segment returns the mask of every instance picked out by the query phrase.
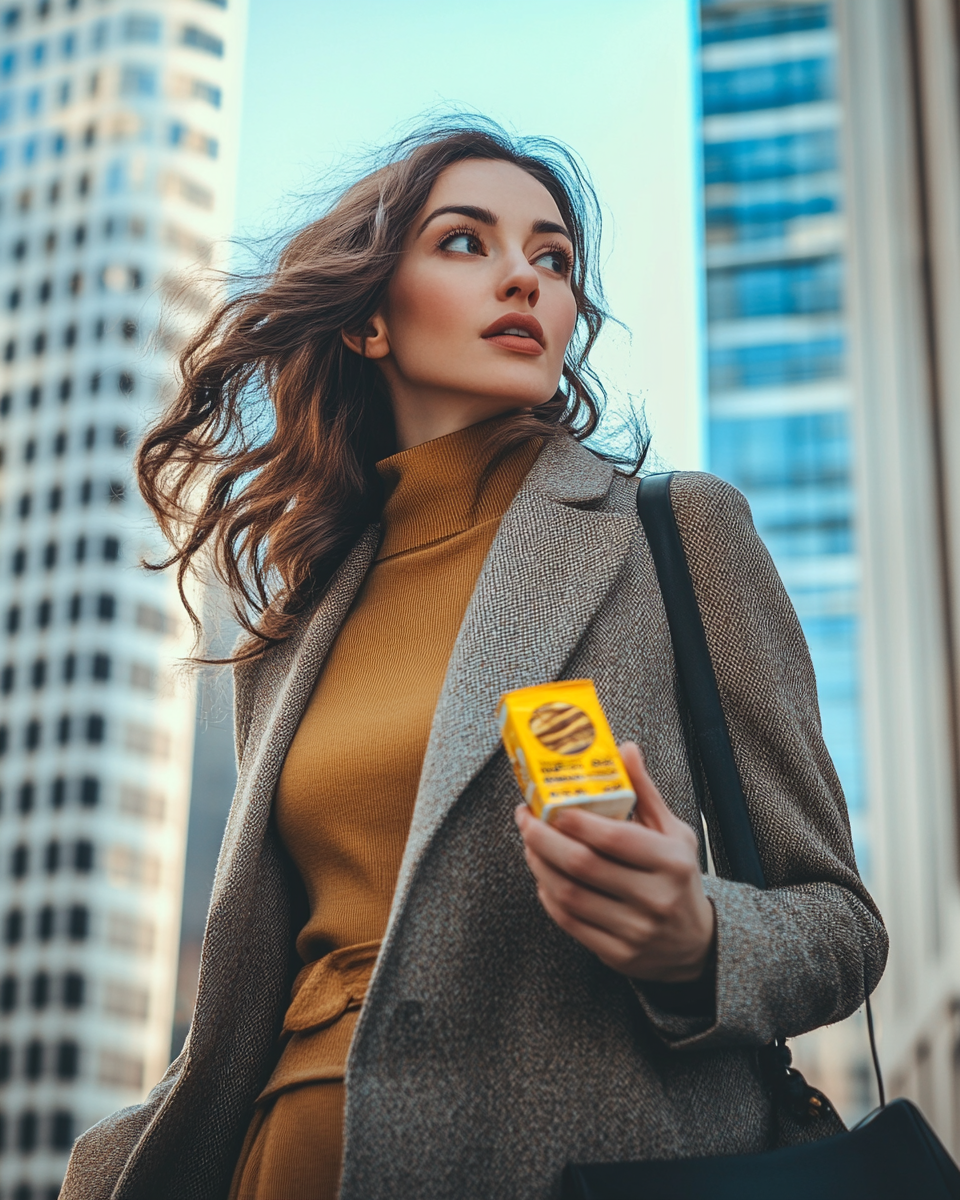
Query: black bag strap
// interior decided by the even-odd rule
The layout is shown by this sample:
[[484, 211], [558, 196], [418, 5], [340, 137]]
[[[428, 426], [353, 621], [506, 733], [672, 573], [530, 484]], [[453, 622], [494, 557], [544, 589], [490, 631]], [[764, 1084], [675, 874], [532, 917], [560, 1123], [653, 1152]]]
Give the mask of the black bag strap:
[[652, 553], [664, 602], [675, 656], [680, 692], [687, 708], [702, 767], [733, 879], [763, 889], [767, 886], [729, 736], [701, 616], [670, 496], [671, 473], [643, 477], [637, 492], [637, 507]]
[[[635, 502], [651, 551], [664, 603], [673, 646], [681, 698], [685, 706], [733, 880], [763, 889], [767, 886], [721, 702], [702, 619], [670, 495], [673, 472], [642, 477]], [[870, 998], [864, 989], [869, 1039], [881, 1106], [886, 1102], [875, 1037]], [[784, 1044], [777, 1042], [771, 1048], [781, 1047], [788, 1067], [790, 1060]]]

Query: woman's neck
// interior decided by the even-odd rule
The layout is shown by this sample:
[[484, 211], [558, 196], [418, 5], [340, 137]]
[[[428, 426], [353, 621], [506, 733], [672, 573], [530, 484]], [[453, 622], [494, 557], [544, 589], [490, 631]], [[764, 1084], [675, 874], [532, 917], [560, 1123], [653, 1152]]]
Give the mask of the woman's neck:
[[504, 397], [450, 395], [446, 394], [405, 394], [405, 390], [394, 396], [392, 402], [398, 451], [403, 451], [520, 409], [515, 403]]

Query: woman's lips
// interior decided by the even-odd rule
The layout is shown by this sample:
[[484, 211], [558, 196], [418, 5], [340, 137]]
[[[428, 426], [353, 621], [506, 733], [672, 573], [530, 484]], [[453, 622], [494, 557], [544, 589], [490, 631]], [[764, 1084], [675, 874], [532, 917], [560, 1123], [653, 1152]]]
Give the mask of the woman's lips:
[[544, 336], [542, 327], [537, 319], [528, 314], [506, 314], [490, 325], [481, 335], [483, 339], [513, 351], [533, 356], [540, 356], [544, 351]]

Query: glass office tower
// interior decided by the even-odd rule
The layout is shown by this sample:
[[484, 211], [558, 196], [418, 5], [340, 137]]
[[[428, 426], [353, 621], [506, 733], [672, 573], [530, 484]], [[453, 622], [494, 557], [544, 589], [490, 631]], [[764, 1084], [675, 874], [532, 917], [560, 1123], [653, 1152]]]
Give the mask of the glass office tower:
[[142, 430], [171, 385], [173, 359], [215, 296], [211, 283], [183, 274], [216, 261], [216, 241], [230, 232], [243, 13], [238, 0], [153, 0], [129, 7], [106, 0], [34, 0], [0, 7], [0, 723], [0, 1194], [4, 1200], [45, 1200], [56, 1195], [76, 1133], [118, 1107], [137, 1101], [168, 1065], [194, 723], [194, 693], [172, 668], [192, 643], [172, 578], [140, 570], [137, 562], [162, 550], [133, 482], [131, 457]]
[[831, 3], [770, 4], [703, 0], [701, 7], [701, 55], [709, 380], [709, 470], [733, 482], [749, 498], [758, 530], [774, 558], [802, 623], [816, 669], [825, 736], [847, 796], [861, 870], [868, 870], [858, 692], [858, 572], [845, 308], [844, 207], [839, 156], [841, 111], [837, 91], [837, 37]]

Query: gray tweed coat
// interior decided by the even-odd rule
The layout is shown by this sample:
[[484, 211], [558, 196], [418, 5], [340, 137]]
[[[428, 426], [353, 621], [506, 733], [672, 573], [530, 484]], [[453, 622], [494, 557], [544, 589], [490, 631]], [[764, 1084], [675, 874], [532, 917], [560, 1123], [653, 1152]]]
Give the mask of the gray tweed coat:
[[[502, 521], [463, 621], [437, 707], [388, 928], [349, 1058], [343, 1200], [546, 1200], [557, 1195], [564, 1162], [760, 1151], [784, 1136], [758, 1071], [756, 1049], [777, 1034], [794, 1035], [848, 1016], [880, 978], [886, 955], [885, 929], [856, 871], [843, 795], [821, 736], [814, 675], [797, 619], [739, 492], [703, 473], [676, 476], [673, 495], [770, 890], [762, 892], [712, 876], [704, 884], [717, 912], [718, 944], [715, 1013], [684, 1017], [661, 1006], [663, 997], [616, 974], [552, 924], [538, 903], [512, 816], [519, 794], [498, 739], [495, 704], [505, 690], [563, 677], [593, 677], [617, 738], [636, 738], [670, 807], [699, 831], [701, 827], [682, 740], [668, 630], [649, 550], [634, 510], [635, 485], [566, 437], [547, 444]], [[206, 1200], [225, 1196], [252, 1103], [270, 1072], [295, 963], [296, 888], [269, 815], [278, 774], [318, 672], [376, 550], [377, 528], [371, 528], [351, 552], [318, 606], [289, 641], [235, 672], [239, 780], [217, 870], [204, 945], [196, 1015], [185, 1049], [144, 1103], [110, 1116], [81, 1137], [71, 1158], [62, 1200]]]

